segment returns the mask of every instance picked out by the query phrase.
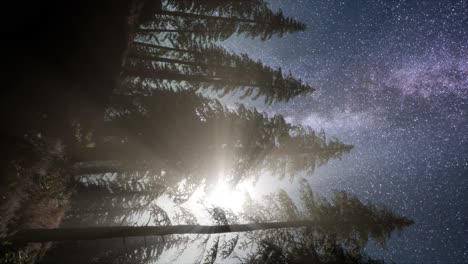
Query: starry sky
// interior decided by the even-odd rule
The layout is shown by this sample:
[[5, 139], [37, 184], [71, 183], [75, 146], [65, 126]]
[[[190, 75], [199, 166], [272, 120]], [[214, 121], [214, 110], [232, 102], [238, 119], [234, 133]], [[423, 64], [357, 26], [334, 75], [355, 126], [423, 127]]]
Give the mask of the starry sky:
[[468, 263], [468, 43], [468, 0], [352, 0], [344, 1], [322, 0], [271, 0], [272, 9], [281, 8], [285, 13], [306, 23], [308, 27], [306, 32], [275, 38], [265, 42], [235, 38], [224, 44], [236, 52], [242, 52], [271, 66], [281, 67], [317, 88], [319, 92], [284, 103], [265, 106], [258, 102], [247, 103], [271, 114], [281, 113], [291, 122], [307, 125], [317, 129], [324, 128], [329, 134], [355, 146], [354, 150], [342, 159], [320, 168], [308, 178], [316, 191], [326, 194], [335, 189], [353, 192], [364, 200], [385, 204], [397, 212], [414, 219], [416, 224], [391, 239], [384, 251], [371, 245], [368, 250], [371, 255], [402, 263]]

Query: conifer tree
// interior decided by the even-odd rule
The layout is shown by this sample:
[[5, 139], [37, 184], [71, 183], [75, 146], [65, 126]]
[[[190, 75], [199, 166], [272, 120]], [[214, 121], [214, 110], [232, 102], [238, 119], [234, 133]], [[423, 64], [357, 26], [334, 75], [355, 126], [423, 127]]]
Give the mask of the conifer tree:
[[[97, 165], [97, 167], [81, 166], [82, 171], [96, 172], [121, 172], [119, 168], [133, 169], [137, 171], [152, 171], [151, 166], [156, 169], [152, 172], [158, 175], [163, 171], [166, 178], [185, 180], [189, 182], [199, 182], [201, 177], [210, 180], [216, 180], [220, 171], [233, 183], [237, 183], [263, 169], [269, 170], [272, 174], [283, 177], [287, 175], [293, 176], [295, 172], [303, 170], [311, 172], [318, 166], [322, 165], [332, 158], [338, 158], [353, 147], [337, 141], [325, 142], [311, 130], [287, 124], [282, 116], [268, 117], [256, 111], [240, 106], [235, 110], [228, 109], [215, 100], [206, 99], [189, 91], [178, 93], [162, 91], [152, 96], [121, 96], [116, 99], [114, 113], [100, 133], [103, 137], [113, 136], [114, 141], [104, 140], [107, 142], [93, 149], [88, 149], [81, 156], [92, 160], [81, 160], [87, 163], [111, 160], [116, 163], [115, 167]], [[169, 186], [179, 181], [173, 180]]]
[[[269, 39], [273, 35], [277, 35], [281, 36], [285, 33], [291, 33], [305, 30], [305, 25], [289, 17], [285, 17], [281, 10], [274, 12], [264, 3], [257, 1], [249, 3], [237, 3], [235, 4], [231, 1], [222, 1], [225, 3], [198, 5], [197, 8], [189, 3], [172, 3], [176, 10], [161, 10], [156, 13], [156, 24], [160, 25], [160, 20], [164, 20], [164, 17], [171, 17], [174, 22], [170, 28], [156, 28], [152, 26], [140, 30], [140, 33], [164, 33], [191, 34], [198, 35], [214, 41], [226, 39], [235, 33], [240, 34], [244, 34], [249, 37], [259, 37], [263, 40]], [[186, 11], [178, 11], [177, 8], [180, 8]], [[195, 12], [186, 12], [188, 9]], [[174, 17], [180, 19], [174, 21]]]
[[315, 194], [308, 183], [303, 178], [300, 182], [300, 195], [303, 210], [299, 210], [286, 192], [282, 190], [275, 194], [267, 196], [264, 203], [255, 202], [250, 198], [246, 198], [244, 217], [255, 222], [267, 222], [284, 220], [295, 221], [306, 219], [318, 224], [314, 226], [309, 226], [302, 230], [294, 229], [286, 229], [254, 235], [249, 240], [260, 245], [259, 251], [249, 255], [246, 263], [259, 263], [268, 259], [267, 263], [298, 263], [302, 260], [314, 261], [314, 263], [382, 263], [361, 255], [370, 238], [383, 247], [391, 234], [411, 225], [413, 221], [405, 217], [399, 216], [385, 207], [362, 203], [357, 197], [345, 192], [335, 192], [331, 201], [325, 199]]
[[[252, 244], [256, 244], [257, 251], [251, 252], [246, 259], [246, 263], [298, 263], [302, 260], [313, 260], [319, 263], [337, 263], [347, 261], [343, 263], [379, 263], [362, 255], [362, 251], [369, 237], [379, 242], [385, 242], [394, 231], [411, 225], [413, 222], [405, 217], [399, 216], [387, 209], [370, 204], [363, 204], [355, 196], [342, 192], [335, 193], [331, 202], [314, 194], [307, 182], [302, 182], [301, 195], [305, 210], [298, 209], [288, 194], [282, 191], [266, 197], [266, 203], [261, 204], [250, 199], [246, 200], [244, 215], [240, 217], [220, 208], [214, 207], [208, 209], [215, 225], [209, 226], [196, 225], [191, 219], [189, 225], [170, 225], [170, 220], [155, 226], [135, 226], [80, 228], [24, 230], [9, 238], [13, 242], [35, 242], [77, 240], [92, 240], [125, 237], [129, 239], [150, 236], [164, 236], [176, 234], [225, 234], [252, 231], [256, 232], [243, 235], [243, 247], [248, 247]], [[234, 249], [239, 240], [237, 236], [232, 239], [223, 239], [219, 236], [215, 236], [211, 243], [210, 249], [203, 254], [203, 259], [208, 263], [212, 263], [221, 258], [225, 258], [234, 253]], [[142, 248], [134, 247], [131, 254], [138, 259], [142, 257], [149, 258], [148, 252], [141, 249], [148, 246], [140, 244]], [[236, 224], [241, 219], [251, 222], [249, 224]], [[206, 240], [201, 244], [207, 244]], [[254, 216], [261, 216], [261, 219]]]
[[287, 101], [294, 97], [313, 92], [313, 88], [294, 78], [290, 75], [284, 75], [280, 67], [275, 70], [251, 59], [246, 54], [238, 55], [229, 52], [219, 46], [211, 45], [199, 46], [189, 49], [182, 49], [160, 48], [163, 46], [146, 46], [137, 43], [137, 48], [127, 66], [125, 74], [132, 84], [140, 83], [144, 80], [151, 80], [157, 82], [161, 80], [168, 80], [183, 83], [193, 89], [209, 89], [219, 94], [221, 91], [221, 96], [237, 91], [242, 91], [241, 98], [250, 97], [255, 99], [262, 95], [265, 99], [265, 103], [269, 104], [275, 101]]
[[255, 13], [258, 13], [268, 8], [267, 4], [262, 0], [239, 1], [237, 0], [215, 0], [217, 1], [209, 0], [167, 0], [166, 3], [169, 7], [185, 12], [195, 13], [210, 14], [216, 13], [222, 15], [228, 15], [245, 17], [246, 16], [250, 16]]

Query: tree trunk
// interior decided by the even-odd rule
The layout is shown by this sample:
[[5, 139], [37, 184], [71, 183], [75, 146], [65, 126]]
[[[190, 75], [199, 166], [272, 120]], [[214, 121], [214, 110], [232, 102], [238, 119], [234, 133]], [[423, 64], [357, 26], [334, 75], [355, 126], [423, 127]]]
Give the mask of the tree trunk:
[[285, 228], [290, 228], [309, 227], [317, 224], [312, 221], [291, 221], [287, 222], [265, 223], [225, 225], [210, 226], [202, 225], [187, 225], [165, 226], [143, 226], [137, 227], [133, 226], [113, 227], [61, 228], [53, 229], [31, 229], [18, 232], [6, 240], [15, 243], [29, 243], [38, 242], [61, 241], [86, 240], [91, 240], [106, 239], [122, 237], [155, 236], [162, 236], [178, 234], [216, 234], [238, 232], [245, 232], [263, 230]]

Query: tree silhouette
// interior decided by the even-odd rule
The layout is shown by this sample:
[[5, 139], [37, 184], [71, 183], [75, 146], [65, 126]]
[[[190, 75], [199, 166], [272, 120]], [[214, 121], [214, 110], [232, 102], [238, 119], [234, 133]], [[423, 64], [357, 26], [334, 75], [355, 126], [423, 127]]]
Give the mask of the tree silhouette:
[[340, 245], [329, 239], [315, 239], [313, 243], [305, 244], [301, 244], [293, 249], [293, 251], [285, 252], [281, 246], [281, 243], [277, 244], [280, 241], [263, 240], [259, 245], [258, 250], [248, 255], [243, 261], [243, 263], [254, 264], [258, 263], [275, 264], [285, 263], [298, 264], [306, 264], [310, 263], [325, 264], [384, 264], [383, 260], [372, 259], [362, 252], [352, 252], [344, 248]]
[[167, 80], [184, 83], [188, 87], [195, 89], [209, 89], [217, 93], [221, 92], [221, 96], [237, 91], [242, 91], [241, 99], [249, 96], [255, 99], [261, 96], [265, 96], [265, 103], [269, 104], [275, 101], [287, 101], [294, 97], [311, 93], [314, 89], [289, 75], [283, 75], [281, 68], [275, 70], [251, 59], [246, 54], [238, 55], [232, 54], [220, 46], [208, 45], [186, 49], [159, 48], [160, 46], [147, 47], [141, 44], [136, 44], [137, 48], [128, 62], [124, 75], [134, 88], [137, 83], [150, 80], [157, 84], [162, 80]]
[[183, 0], [179, 1], [175, 0], [168, 0], [166, 1], [169, 6], [181, 11], [185, 12], [209, 14], [215, 13], [224, 15], [241, 16], [241, 17], [250, 16], [255, 13], [258, 13], [268, 8], [267, 4], [262, 0], [243, 1], [229, 0], [206, 1], [200, 0]]
[[[270, 171], [272, 175], [293, 177], [297, 171], [313, 172], [316, 166], [322, 165], [334, 158], [340, 158], [342, 154], [351, 150], [352, 146], [336, 141], [326, 142], [309, 129], [287, 124], [282, 116], [268, 117], [258, 111], [239, 106], [235, 111], [225, 107], [217, 100], [203, 98], [190, 91], [175, 93], [168, 91], [161, 91], [149, 96], [120, 96], [116, 98], [113, 113], [101, 130], [96, 133], [104, 138], [96, 141], [104, 142], [93, 148], [88, 148], [77, 154], [77, 160], [85, 163], [76, 167], [77, 173], [98, 173], [115, 172], [124, 173], [138, 170], [142, 176], [148, 172], [158, 177], [161, 185], [172, 187], [183, 179], [189, 184], [198, 185], [203, 178], [210, 182], [216, 180], [221, 172], [229, 182], [235, 184], [249, 177], [257, 175], [263, 169]], [[169, 183], [163, 179], [171, 179]]]
[[[273, 12], [264, 2], [256, 1], [249, 3], [239, 3], [235, 4], [232, 1], [223, 3], [199, 5], [196, 9], [189, 3], [178, 3], [174, 2], [170, 3], [175, 10], [159, 10], [156, 14], [155, 25], [150, 25], [144, 29], [140, 29], [140, 33], [163, 33], [194, 34], [214, 41], [226, 39], [234, 34], [243, 34], [249, 37], [259, 37], [263, 40], [269, 39], [273, 35], [277, 35], [281, 36], [285, 33], [291, 33], [305, 30], [305, 25], [289, 17], [285, 17], [280, 9], [278, 12]], [[173, 23], [169, 23], [171, 28], [157, 28], [161, 24], [160, 20], [164, 20], [165, 17], [170, 17]], [[188, 10], [196, 12], [187, 12]]]
[[307, 261], [314, 263], [381, 263], [380, 261], [371, 259], [361, 254], [370, 237], [383, 247], [386, 241], [395, 230], [399, 231], [414, 223], [409, 218], [399, 216], [384, 207], [362, 203], [356, 196], [343, 192], [335, 192], [330, 202], [315, 194], [305, 180], [301, 180], [300, 196], [304, 210], [299, 210], [286, 192], [282, 191], [268, 196], [263, 204], [253, 201], [249, 196], [246, 200], [244, 217], [255, 222], [268, 222], [280, 219], [287, 219], [291, 221], [296, 221], [300, 219], [307, 219], [321, 223], [313, 228], [309, 227], [303, 230], [287, 229], [261, 234], [256, 234], [251, 237], [251, 242], [259, 244], [259, 251], [248, 255], [246, 263], [308, 263]]
[[[306, 220], [302, 221], [294, 221], [267, 223], [244, 224], [226, 225], [207, 226], [201, 225], [187, 225], [165, 226], [126, 226], [104, 227], [65, 228], [61, 229], [37, 229], [23, 230], [10, 237], [8, 241], [17, 242], [39, 242], [58, 241], [81, 240], [92, 240], [122, 237], [157, 236], [162, 236], [178, 234], [220, 234], [238, 232], [245, 232], [283, 228], [296, 228], [300, 227], [319, 228], [322, 230], [328, 230], [324, 227], [335, 227], [341, 229], [335, 225], [345, 223], [348, 225], [359, 226], [361, 223], [353, 222], [346, 222], [338, 219], [328, 223]], [[402, 221], [395, 224], [402, 227], [412, 223], [408, 221]], [[387, 225], [394, 224], [389, 221], [378, 224]], [[365, 222], [366, 225], [373, 224], [369, 222]]]
[[[399, 230], [412, 224], [411, 220], [397, 215], [387, 209], [370, 204], [363, 204], [355, 196], [342, 192], [337, 192], [330, 201], [316, 195], [312, 191], [309, 185], [303, 180], [300, 192], [304, 210], [299, 210], [286, 192], [282, 191], [265, 197], [266, 202], [262, 204], [254, 201], [250, 197], [246, 201], [244, 214], [239, 217], [226, 210], [217, 207], [207, 208], [215, 225], [209, 226], [194, 224], [193, 216], [189, 216], [185, 225], [168, 225], [171, 221], [155, 226], [129, 226], [40, 229], [24, 230], [10, 237], [10, 241], [25, 242], [64, 241], [106, 239], [124, 237], [128, 240], [132, 237], [163, 236], [178, 234], [226, 234], [244, 232], [254, 232], [243, 235], [243, 243], [241, 249], [253, 244], [257, 245], [257, 250], [249, 253], [245, 259], [247, 263], [301, 263], [306, 260], [315, 260], [319, 263], [380, 263], [362, 255], [362, 251], [367, 242], [368, 236], [380, 243], [385, 241], [395, 230]], [[239, 239], [238, 235], [223, 241], [218, 235], [212, 240], [210, 249], [204, 254], [205, 263], [212, 263], [220, 257], [225, 258], [233, 253]], [[131, 256], [135, 259], [150, 258], [149, 252], [143, 249], [149, 247], [141, 243], [133, 244]], [[164, 245], [164, 241], [159, 241], [155, 244], [151, 245], [150, 249]], [[241, 219], [252, 222], [249, 224], [237, 224]], [[156, 252], [156, 256], [162, 254], [160, 249]], [[187, 214], [187, 210], [182, 210], [182, 214]]]

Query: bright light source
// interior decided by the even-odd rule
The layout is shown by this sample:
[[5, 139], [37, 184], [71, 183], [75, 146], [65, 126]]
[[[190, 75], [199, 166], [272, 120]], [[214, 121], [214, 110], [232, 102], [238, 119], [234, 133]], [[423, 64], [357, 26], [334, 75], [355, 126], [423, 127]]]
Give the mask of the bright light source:
[[220, 177], [219, 181], [209, 194], [208, 192], [207, 199], [208, 203], [224, 208], [229, 209], [235, 212], [239, 212], [242, 211], [242, 207], [245, 199], [245, 194], [248, 190], [247, 184], [240, 184], [236, 187], [232, 188], [226, 183], [222, 177]]

